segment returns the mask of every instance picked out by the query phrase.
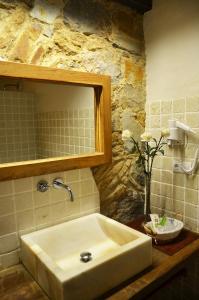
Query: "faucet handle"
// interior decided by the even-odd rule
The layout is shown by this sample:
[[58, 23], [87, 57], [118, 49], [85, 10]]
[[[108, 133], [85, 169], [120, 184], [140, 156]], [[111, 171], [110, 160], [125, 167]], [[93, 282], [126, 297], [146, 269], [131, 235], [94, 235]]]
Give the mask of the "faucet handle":
[[37, 191], [44, 192], [46, 192], [49, 188], [50, 187], [47, 181], [45, 180], [40, 180], [37, 184]]
[[63, 188], [64, 183], [62, 178], [57, 178], [53, 180], [52, 185], [54, 188], [59, 189]]

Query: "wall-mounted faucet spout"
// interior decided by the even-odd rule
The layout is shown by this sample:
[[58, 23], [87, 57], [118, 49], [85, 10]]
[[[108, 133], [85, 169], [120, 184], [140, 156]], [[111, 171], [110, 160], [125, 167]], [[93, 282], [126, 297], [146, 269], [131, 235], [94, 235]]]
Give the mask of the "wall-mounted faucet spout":
[[64, 188], [68, 192], [70, 197], [70, 201], [74, 201], [74, 198], [73, 193], [71, 189], [68, 185], [64, 184], [62, 179], [60, 178], [56, 178], [58, 179], [54, 179], [53, 182], [53, 187], [58, 189], [60, 188]]

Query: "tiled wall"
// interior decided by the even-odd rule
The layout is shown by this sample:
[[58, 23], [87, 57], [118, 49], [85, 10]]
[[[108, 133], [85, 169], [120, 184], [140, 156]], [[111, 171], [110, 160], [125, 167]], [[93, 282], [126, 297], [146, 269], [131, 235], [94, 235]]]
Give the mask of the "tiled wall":
[[79, 108], [73, 109], [71, 108], [70, 110], [47, 112], [38, 113], [37, 118], [38, 154], [38, 158], [42, 158], [59, 156], [88, 153], [92, 153], [95, 152], [95, 145], [94, 112], [94, 108], [90, 109]]
[[0, 91], [0, 163], [35, 159], [37, 154], [36, 153], [36, 143], [35, 118], [34, 120], [35, 112], [35, 106], [34, 95], [30, 93], [19, 92], [13, 91]]
[[146, 115], [147, 113], [146, 126], [147, 130], [151, 132], [154, 136], [158, 137], [160, 133], [160, 129], [164, 127], [168, 127], [168, 120], [174, 118], [187, 124], [196, 131], [196, 135], [189, 134], [186, 147], [179, 146], [174, 148], [165, 147], [165, 156], [157, 157], [155, 160], [153, 172], [152, 191], [152, 207], [153, 211], [159, 213], [164, 212], [168, 215], [173, 216], [182, 220], [187, 228], [199, 232], [199, 168], [193, 176], [173, 172], [173, 165], [174, 161], [178, 161], [182, 158], [187, 161], [192, 161], [196, 150], [199, 145], [199, 97], [188, 97], [180, 99], [168, 99], [168, 101], [152, 101], [146, 104]]
[[91, 153], [95, 152], [95, 139], [94, 108], [78, 108], [61, 111], [54, 111], [38, 113], [38, 109], [35, 100], [35, 95], [31, 93], [11, 91], [0, 91], [0, 162], [3, 163], [52, 157], [85, 153]]
[[[19, 236], [32, 231], [71, 219], [87, 214], [99, 211], [99, 194], [97, 189], [90, 169], [82, 169], [80, 170], [74, 170], [42, 176], [31, 177], [4, 182], [0, 182], [0, 268], [5, 268], [11, 265], [18, 263], [19, 259]], [[69, 196], [65, 190], [51, 188], [45, 193], [38, 192], [36, 187], [37, 183], [40, 179], [45, 179], [51, 184], [53, 179], [59, 177], [60, 177], [71, 187], [74, 194], [74, 202], [69, 201]]]

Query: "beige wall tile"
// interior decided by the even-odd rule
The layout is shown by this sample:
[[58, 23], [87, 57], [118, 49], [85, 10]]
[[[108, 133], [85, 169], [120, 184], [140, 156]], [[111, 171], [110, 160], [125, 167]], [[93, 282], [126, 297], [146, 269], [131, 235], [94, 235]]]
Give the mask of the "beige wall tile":
[[177, 200], [184, 201], [185, 197], [185, 189], [184, 187], [174, 186], [173, 187], [173, 199]]
[[190, 127], [195, 128], [199, 128], [199, 111], [198, 113], [194, 112], [195, 113], [187, 113], [186, 116], [187, 123]]
[[197, 219], [197, 206], [186, 203], [185, 206], [185, 217], [188, 218]]
[[173, 172], [169, 171], [166, 171], [162, 170], [161, 175], [161, 182], [169, 184], [172, 184], [173, 180]]
[[161, 113], [164, 114], [171, 114], [172, 112], [172, 101], [170, 100], [166, 101], [162, 101], [161, 104]]
[[6, 181], [0, 182], [0, 196], [12, 194], [13, 192], [13, 182], [12, 180], [10, 181]]
[[60, 188], [61, 189], [52, 188], [49, 193], [50, 193], [50, 201], [51, 203], [63, 201], [69, 201], [69, 192], [68, 194], [67, 190]]
[[175, 173], [173, 175], [173, 183], [174, 185], [183, 187], [185, 183], [185, 174]]
[[[178, 121], [186, 123], [185, 117], [185, 113], [173, 113], [173, 118], [172, 116], [173, 119], [177, 119]], [[171, 117], [169, 118], [171, 119]]]
[[187, 112], [198, 112], [199, 110], [199, 97], [187, 97], [186, 102], [186, 106]]
[[18, 230], [21, 230], [31, 228], [35, 226], [33, 210], [26, 210], [28, 211], [19, 212], [16, 214], [17, 220], [17, 226]]
[[184, 221], [185, 227], [189, 228], [190, 230], [196, 232], [197, 230], [197, 221], [196, 219], [192, 219], [187, 217], [185, 217]]
[[164, 128], [168, 128], [168, 120], [171, 119], [171, 115], [161, 115], [161, 127]]
[[66, 171], [65, 174], [66, 183], [70, 183], [75, 181], [79, 181], [80, 179], [80, 170], [68, 170], [70, 171]]
[[7, 268], [11, 266], [15, 265], [19, 263], [19, 251], [17, 250], [13, 252], [7, 254], [1, 255], [1, 261], [3, 268]]
[[185, 202], [187, 203], [196, 204], [197, 206], [198, 202], [198, 191], [191, 189], [186, 188], [185, 191]]
[[91, 196], [82, 197], [81, 199], [80, 206], [80, 210], [81, 212], [97, 208], [98, 206], [99, 208], [99, 196], [97, 195], [93, 195]]
[[84, 168], [79, 170], [80, 172], [80, 176], [81, 180], [89, 179], [93, 179], [92, 173], [90, 168]]
[[162, 170], [158, 169], [153, 168], [152, 175], [152, 180], [155, 181], [160, 181], [161, 175], [161, 171]]
[[150, 119], [150, 127], [153, 128], [160, 128], [160, 116], [158, 115], [154, 115], [156, 116], [151, 116]]
[[85, 196], [93, 193], [93, 180], [89, 179], [91, 180], [85, 180], [81, 182], [81, 196]]
[[17, 193], [29, 191], [32, 191], [33, 187], [33, 182], [32, 177], [28, 177], [26, 178], [18, 179], [14, 180], [14, 192]]
[[33, 199], [34, 203], [35, 208], [36, 207], [40, 207], [48, 205], [50, 202], [50, 190], [49, 190], [45, 192], [34, 191], [32, 194]]
[[151, 191], [153, 194], [160, 195], [160, 183], [155, 181], [152, 181], [151, 186]]
[[17, 194], [14, 195], [14, 199], [15, 203], [16, 211], [21, 211], [33, 208], [33, 201], [32, 192], [27, 192], [23, 193]]
[[169, 211], [173, 211], [174, 207], [173, 203], [173, 199], [163, 196], [161, 196], [162, 206], [161, 206], [164, 210]]
[[152, 194], [151, 195], [151, 205], [155, 207], [162, 207], [161, 200], [161, 196], [160, 195]]
[[162, 169], [162, 156], [156, 156], [154, 160], [153, 167], [154, 168], [158, 169]]
[[174, 153], [173, 149], [172, 149], [166, 145], [164, 148], [164, 155], [167, 157], [171, 157], [172, 158]]
[[[69, 201], [66, 202], [66, 214], [67, 216], [76, 214], [80, 213], [80, 199], [82, 198], [75, 198], [73, 202]], [[94, 203], [94, 200], [93, 201]]]
[[5, 215], [11, 214], [14, 213], [14, 205], [13, 196], [3, 196], [5, 197], [0, 197], [0, 216]]
[[163, 156], [162, 159], [162, 169], [167, 170], [172, 170], [173, 166], [173, 159], [170, 157]]
[[176, 99], [178, 100], [173, 100], [173, 112], [176, 113], [181, 113], [185, 112], [185, 99]]
[[198, 179], [199, 177], [197, 175], [193, 176], [187, 175], [185, 179], [185, 184], [186, 188], [194, 189], [198, 189]]
[[168, 184], [161, 184], [161, 195], [166, 197], [171, 198], [173, 193], [173, 186]]
[[19, 240], [17, 234], [18, 233], [12, 233], [10, 234], [5, 235], [1, 237], [0, 238], [0, 255], [4, 253], [12, 251], [19, 247]]
[[48, 206], [42, 206], [44, 207], [39, 207], [35, 209], [35, 222], [36, 226], [43, 224], [51, 223], [50, 222], [51, 218], [50, 217], [50, 207]]
[[0, 236], [15, 232], [16, 232], [16, 224], [15, 215], [13, 214], [9, 215], [0, 217]]
[[153, 115], [159, 115], [160, 113], [160, 102], [152, 102], [150, 105], [150, 114]]
[[174, 212], [178, 215], [183, 215], [184, 213], [184, 201], [176, 201], [178, 200], [174, 201]]
[[67, 216], [67, 214], [66, 201], [61, 201], [63, 202], [56, 203], [51, 206], [51, 216], [52, 220], [61, 219]]

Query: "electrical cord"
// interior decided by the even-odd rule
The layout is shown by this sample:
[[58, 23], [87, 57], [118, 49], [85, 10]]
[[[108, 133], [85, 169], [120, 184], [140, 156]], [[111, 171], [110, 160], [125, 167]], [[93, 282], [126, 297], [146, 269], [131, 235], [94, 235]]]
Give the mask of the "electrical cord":
[[183, 171], [185, 173], [189, 175], [192, 175], [193, 174], [197, 167], [199, 156], [199, 146], [195, 153], [194, 158], [191, 165], [190, 169], [187, 169], [183, 164], [182, 162], [181, 168]]

